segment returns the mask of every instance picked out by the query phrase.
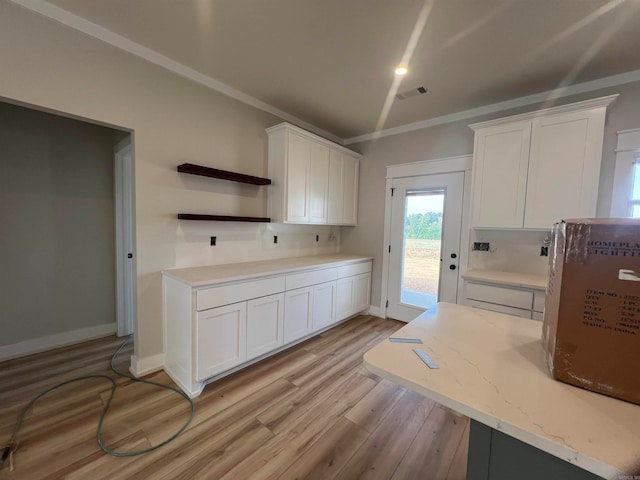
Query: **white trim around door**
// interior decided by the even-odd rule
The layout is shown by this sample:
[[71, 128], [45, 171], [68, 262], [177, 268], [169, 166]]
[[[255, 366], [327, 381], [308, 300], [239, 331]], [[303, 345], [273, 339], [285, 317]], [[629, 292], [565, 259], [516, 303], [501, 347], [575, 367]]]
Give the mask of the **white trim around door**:
[[[435, 174], [459, 172], [464, 172], [463, 203], [458, 271], [459, 276], [467, 270], [468, 260], [469, 232], [469, 209], [470, 205], [472, 156], [466, 155], [403, 164], [399, 164], [387, 166], [384, 221], [384, 234], [381, 295], [381, 304], [376, 310], [380, 312], [384, 312], [386, 316], [389, 287], [389, 265], [390, 259], [389, 248], [391, 237], [391, 191], [394, 179]], [[460, 289], [458, 289], [458, 302], [460, 299]]]

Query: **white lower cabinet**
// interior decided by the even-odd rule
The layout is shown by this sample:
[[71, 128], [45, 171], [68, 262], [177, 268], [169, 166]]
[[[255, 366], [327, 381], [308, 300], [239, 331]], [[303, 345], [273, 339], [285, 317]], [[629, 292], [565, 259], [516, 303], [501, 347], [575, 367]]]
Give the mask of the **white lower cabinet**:
[[247, 361], [276, 349], [284, 345], [284, 309], [285, 301], [284, 294], [282, 293], [251, 300], [247, 302], [247, 327], [246, 329]]
[[[169, 375], [189, 396], [194, 397], [200, 394], [207, 380], [223, 377], [265, 356], [283, 349], [368, 308], [370, 295], [371, 259], [359, 259], [342, 262], [333, 261], [328, 264], [314, 262], [307, 268], [296, 267], [290, 272], [283, 271], [282, 260], [273, 262], [276, 273], [269, 275], [260, 263], [262, 275], [244, 279], [225, 281], [220, 279], [206, 283], [199, 280], [195, 286], [175, 273], [163, 272], [164, 368]], [[198, 270], [197, 277], [202, 279], [202, 273]]]
[[465, 295], [464, 304], [473, 307], [535, 320], [542, 320], [545, 295], [543, 291], [524, 288], [511, 287], [472, 282], [465, 282]]
[[246, 301], [200, 312], [197, 315], [196, 338], [196, 349], [195, 356], [197, 360], [195, 376], [197, 380], [202, 380], [239, 365], [246, 360]]
[[313, 292], [312, 286], [298, 289], [286, 292], [285, 297], [284, 332], [284, 342], [288, 343], [303, 337], [313, 332], [312, 316]]
[[312, 311], [312, 326], [315, 331], [329, 326], [336, 322], [336, 288], [337, 282], [333, 281], [314, 286], [313, 290]]
[[356, 276], [354, 284], [354, 293], [353, 298], [354, 302], [353, 306], [352, 313], [358, 313], [368, 308], [370, 303], [371, 279], [371, 273], [364, 273]]
[[343, 318], [349, 316], [354, 307], [355, 303], [354, 295], [355, 291], [355, 276], [345, 278], [337, 280], [337, 302], [336, 311], [338, 318]]
[[342, 319], [360, 312], [368, 308], [370, 301], [370, 292], [371, 274], [368, 272], [353, 276], [339, 279], [337, 283], [337, 302], [336, 312], [338, 319]]

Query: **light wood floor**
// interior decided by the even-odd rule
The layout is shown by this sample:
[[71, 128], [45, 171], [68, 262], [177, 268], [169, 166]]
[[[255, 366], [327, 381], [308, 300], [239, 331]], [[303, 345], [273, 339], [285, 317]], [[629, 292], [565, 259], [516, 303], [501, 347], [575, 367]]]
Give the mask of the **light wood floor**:
[[[387, 479], [456, 480], [465, 478], [469, 419], [457, 415], [427, 399], [368, 372], [362, 365], [362, 354], [403, 325], [399, 322], [362, 315], [321, 335], [236, 374], [207, 386], [196, 402], [196, 415], [190, 427], [174, 442], [154, 452], [140, 457], [116, 458], [103, 454], [94, 438], [98, 416], [110, 386], [106, 380], [90, 380], [68, 386], [41, 399], [29, 413], [19, 434], [20, 446], [15, 456], [15, 471], [0, 470], [0, 479], [206, 479], [260, 480], [273, 479]], [[0, 364], [0, 445], [7, 440], [19, 411], [35, 394], [60, 381], [88, 373], [108, 373], [110, 357], [122, 341], [113, 337]], [[137, 450], [156, 444], [174, 433], [186, 418], [189, 406], [176, 394], [119, 378], [119, 387], [104, 426], [105, 440], [115, 450]], [[118, 365], [127, 369], [131, 347], [119, 358]], [[162, 371], [148, 377], [158, 382], [171, 382]]]

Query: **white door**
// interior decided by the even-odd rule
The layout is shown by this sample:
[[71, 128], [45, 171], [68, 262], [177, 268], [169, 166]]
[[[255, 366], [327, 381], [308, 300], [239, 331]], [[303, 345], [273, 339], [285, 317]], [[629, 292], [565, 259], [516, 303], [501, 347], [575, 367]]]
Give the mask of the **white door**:
[[313, 331], [312, 319], [313, 297], [313, 287], [307, 287], [285, 292], [284, 337], [284, 344], [289, 343], [312, 333]]
[[247, 318], [246, 337], [247, 361], [276, 349], [284, 344], [284, 293], [277, 294], [250, 300], [247, 303]]
[[238, 303], [203, 311], [197, 313], [197, 320], [196, 343], [197, 350], [195, 354], [196, 361], [196, 380], [201, 381], [238, 365], [246, 360], [246, 302]]
[[132, 149], [129, 138], [123, 144], [115, 147], [115, 218], [116, 240], [116, 280], [117, 336], [126, 336], [134, 333], [136, 279], [136, 261], [133, 257], [134, 249], [134, 200], [133, 195], [134, 187]]
[[308, 223], [309, 219], [308, 186], [307, 182], [311, 158], [311, 147], [309, 141], [295, 134], [289, 134], [288, 145], [287, 178], [287, 204], [286, 221], [296, 223]]
[[313, 330], [315, 331], [335, 323], [336, 319], [336, 281], [315, 285], [313, 288], [313, 309], [312, 322]]
[[439, 301], [456, 302], [462, 215], [464, 172], [451, 173], [394, 179], [392, 183], [393, 193], [391, 201], [391, 224], [389, 253], [387, 317], [409, 322]]
[[311, 143], [309, 171], [308, 186], [309, 217], [308, 220], [311, 223], [327, 223], [328, 217], [328, 192], [329, 170], [329, 149], [323, 145]]

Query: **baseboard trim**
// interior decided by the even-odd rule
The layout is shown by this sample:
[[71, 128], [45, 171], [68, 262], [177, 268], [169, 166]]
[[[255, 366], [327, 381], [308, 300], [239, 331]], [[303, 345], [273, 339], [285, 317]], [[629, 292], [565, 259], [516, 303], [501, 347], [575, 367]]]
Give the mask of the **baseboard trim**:
[[133, 354], [131, 357], [130, 373], [134, 375], [137, 378], [153, 373], [162, 369], [164, 364], [164, 354], [162, 353], [147, 357], [139, 358]]
[[368, 314], [374, 316], [381, 318], [386, 318], [386, 316], [385, 312], [382, 308], [374, 306], [370, 306], [369, 311], [368, 309]]
[[10, 345], [0, 346], [0, 361], [4, 361], [29, 355], [53, 349], [71, 345], [115, 334], [116, 330], [116, 323], [114, 322], [70, 331], [27, 340]]

